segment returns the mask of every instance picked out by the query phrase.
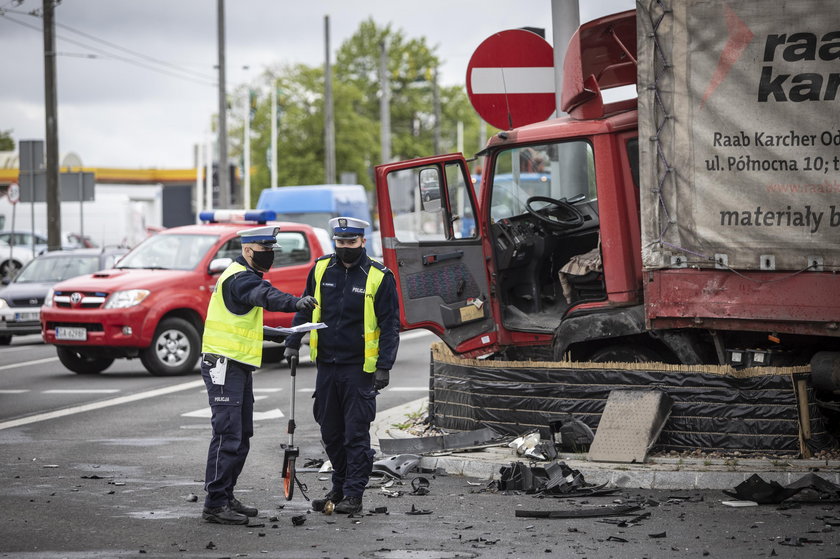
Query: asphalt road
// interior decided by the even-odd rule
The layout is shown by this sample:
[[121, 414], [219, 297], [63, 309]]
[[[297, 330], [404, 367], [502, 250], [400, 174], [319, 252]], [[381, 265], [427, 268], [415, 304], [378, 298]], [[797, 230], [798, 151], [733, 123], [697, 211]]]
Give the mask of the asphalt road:
[[[289, 502], [282, 499], [279, 472], [286, 427], [289, 391], [288, 369], [268, 365], [256, 377], [256, 431], [249, 460], [238, 485], [238, 497], [262, 510], [248, 527], [211, 525], [200, 521], [203, 468], [210, 431], [206, 397], [198, 375], [170, 378], [150, 377], [137, 361], [121, 361], [98, 377], [78, 376], [63, 370], [52, 349], [34, 339], [19, 338], [0, 352], [0, 557], [371, 557], [390, 558], [547, 557], [840, 557], [840, 506], [833, 504], [798, 504], [794, 509], [771, 506], [733, 509], [720, 504], [728, 497], [717, 491], [622, 491], [612, 496], [583, 499], [537, 499], [530, 495], [502, 494], [487, 489], [487, 480], [421, 473], [430, 480], [430, 494], [413, 497], [409, 481], [389, 488], [404, 494], [390, 498], [374, 483], [365, 496], [365, 510], [387, 507], [387, 514], [367, 514], [358, 518], [308, 513], [308, 504], [299, 493]], [[429, 346], [434, 336], [405, 333], [390, 387], [378, 397], [381, 410], [424, 396], [428, 380]], [[614, 504], [616, 500], [639, 503], [647, 517], [621, 527], [598, 519], [552, 519], [516, 518], [516, 510], [578, 510]], [[302, 363], [298, 376], [296, 444], [301, 448], [301, 466], [309, 458], [324, 458], [309, 402], [316, 372], [311, 364]], [[299, 474], [312, 496], [319, 497], [329, 488], [326, 475], [310, 469]], [[295, 516], [306, 518], [301, 526], [292, 525]], [[430, 514], [409, 515], [420, 508]]]

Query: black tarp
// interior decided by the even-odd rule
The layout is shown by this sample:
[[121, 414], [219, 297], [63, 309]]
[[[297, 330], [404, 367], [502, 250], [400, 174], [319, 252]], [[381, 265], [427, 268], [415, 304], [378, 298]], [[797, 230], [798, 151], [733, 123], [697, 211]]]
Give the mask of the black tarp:
[[811, 437], [804, 442], [812, 452], [836, 447], [836, 443], [826, 430], [814, 398], [807, 368], [729, 371], [725, 373], [700, 371], [699, 367], [635, 364], [624, 365], [535, 362], [505, 362], [489, 360], [463, 360], [454, 356], [441, 344], [435, 344], [432, 354], [433, 393], [430, 399], [430, 413], [434, 426], [454, 430], [472, 430], [488, 426], [502, 433], [518, 435], [539, 428], [542, 438], [550, 438], [549, 423], [567, 412], [596, 430], [610, 391], [655, 389], [666, 393], [674, 400], [671, 414], [653, 450], [740, 451], [746, 453], [800, 454], [799, 410], [793, 379], [808, 381], [807, 395]]

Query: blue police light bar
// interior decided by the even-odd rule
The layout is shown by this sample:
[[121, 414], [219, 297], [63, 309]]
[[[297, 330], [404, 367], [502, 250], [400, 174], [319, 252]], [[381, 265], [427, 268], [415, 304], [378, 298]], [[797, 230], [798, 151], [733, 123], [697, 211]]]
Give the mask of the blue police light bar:
[[265, 224], [268, 221], [272, 221], [276, 220], [276, 212], [272, 210], [211, 210], [200, 212], [199, 217], [201, 221], [213, 223], [222, 222], [245, 222]]

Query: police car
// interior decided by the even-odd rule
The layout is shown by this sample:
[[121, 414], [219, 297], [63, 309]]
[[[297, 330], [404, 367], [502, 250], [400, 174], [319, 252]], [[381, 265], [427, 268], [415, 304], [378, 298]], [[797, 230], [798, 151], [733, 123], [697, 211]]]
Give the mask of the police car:
[[[328, 233], [305, 224], [275, 221], [275, 211], [218, 210], [199, 214], [203, 224], [169, 228], [147, 239], [123, 257], [113, 269], [82, 276], [56, 284], [40, 310], [43, 341], [56, 346], [58, 357], [64, 366], [77, 374], [99, 374], [119, 358], [139, 358], [150, 374], [158, 376], [180, 375], [194, 370], [199, 356], [204, 319], [210, 296], [220, 274], [241, 252], [241, 242], [236, 232], [251, 226], [273, 225], [279, 227], [274, 265], [263, 277], [279, 289], [297, 296], [303, 292], [309, 269], [317, 258], [332, 251]], [[264, 312], [264, 323], [270, 326], [291, 326], [292, 313]]]

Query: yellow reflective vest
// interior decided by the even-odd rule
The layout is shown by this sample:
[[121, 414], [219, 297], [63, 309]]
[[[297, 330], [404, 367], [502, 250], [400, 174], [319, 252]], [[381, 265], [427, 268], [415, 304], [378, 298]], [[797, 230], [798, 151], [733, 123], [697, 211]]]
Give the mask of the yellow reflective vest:
[[[379, 353], [379, 346], [380, 330], [374, 307], [375, 296], [384, 277], [384, 272], [375, 266], [371, 265], [368, 272], [365, 288], [363, 318], [365, 343], [364, 348], [365, 352], [363, 370], [369, 373], [375, 372]], [[316, 323], [320, 321], [321, 311], [320, 307], [321, 301], [321, 281], [330, 262], [331, 258], [325, 258], [316, 262], [314, 275], [315, 289], [314, 295], [319, 305], [312, 312], [312, 322]], [[310, 357], [313, 363], [317, 361], [318, 330], [311, 330], [310, 335]]]
[[222, 284], [230, 277], [247, 269], [239, 263], [234, 262], [220, 276], [210, 300], [204, 327], [202, 353], [211, 353], [225, 356], [236, 361], [257, 367], [261, 367], [263, 337], [263, 308], [256, 306], [244, 315], [238, 315], [229, 311], [224, 302]]

